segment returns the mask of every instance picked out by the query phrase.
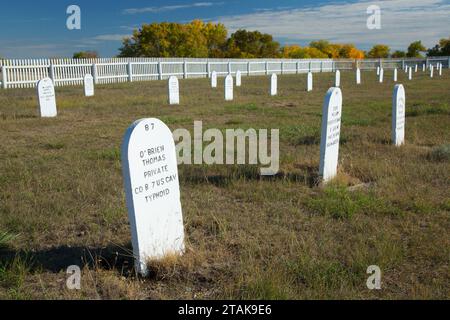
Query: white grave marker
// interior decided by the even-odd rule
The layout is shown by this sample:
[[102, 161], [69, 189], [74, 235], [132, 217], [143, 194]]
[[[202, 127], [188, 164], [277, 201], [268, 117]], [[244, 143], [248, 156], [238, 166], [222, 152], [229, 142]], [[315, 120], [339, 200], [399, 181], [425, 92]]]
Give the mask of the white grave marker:
[[431, 65], [430, 70], [430, 77], [433, 78], [434, 74], [434, 67], [435, 66]]
[[357, 68], [356, 73], [356, 82], [357, 84], [361, 84], [361, 72], [360, 68]]
[[39, 112], [41, 117], [57, 117], [56, 99], [55, 94], [55, 90], [53, 82], [50, 78], [44, 78], [38, 82], [37, 87], [37, 91], [39, 103]]
[[225, 100], [228, 101], [232, 101], [234, 98], [234, 87], [234, 83], [232, 75], [228, 75], [225, 79]]
[[396, 82], [397, 82], [398, 78], [398, 71], [396, 67], [394, 70], [394, 77], [393, 81]]
[[335, 74], [335, 87], [340, 87], [341, 77], [340, 71], [338, 69]]
[[381, 74], [380, 73], [380, 67], [377, 67], [377, 75]]
[[277, 76], [274, 72], [274, 74], [272, 74], [271, 78], [270, 95], [272, 96], [276, 96], [277, 94]]
[[382, 68], [380, 69], [379, 78], [379, 82], [382, 83], [383, 83], [384, 75], [384, 69]]
[[440, 63], [439, 68], [439, 76], [442, 76], [442, 63]]
[[426, 66], [424, 63], [422, 68], [423, 72], [427, 71], [426, 70]]
[[90, 74], [86, 74], [84, 78], [84, 92], [86, 97], [89, 97], [94, 96], [94, 80], [92, 75]]
[[404, 144], [405, 138], [405, 105], [406, 101], [405, 96], [405, 91], [403, 85], [399, 84], [395, 86], [393, 96], [392, 119], [392, 140], [394, 145], [399, 146]]
[[320, 168], [319, 172], [324, 181], [326, 182], [334, 178], [337, 174], [341, 123], [342, 111], [342, 93], [340, 88], [330, 88], [326, 95], [323, 107], [320, 155]]
[[419, 72], [418, 71], [418, 66], [416, 63], [415, 68], [415, 73]]
[[308, 72], [307, 79], [307, 90], [308, 92], [313, 90], [313, 74], [310, 72]]
[[168, 88], [169, 104], [172, 105], [176, 105], [180, 104], [179, 87], [179, 82], [176, 76], [171, 76], [168, 81]]
[[213, 88], [217, 88], [217, 72], [215, 71], [214, 70], [211, 74], [211, 87]]
[[242, 82], [242, 76], [241, 71], [238, 70], [236, 73], [236, 87], [240, 87]]
[[412, 80], [412, 67], [409, 67], [408, 79], [411, 80]]
[[127, 206], [132, 236], [133, 253], [136, 260], [136, 269], [139, 274], [147, 275], [147, 264], [148, 260], [158, 260], [170, 255], [181, 255], [184, 251], [184, 232], [182, 210], [180, 195], [176, 150], [172, 132], [163, 122], [157, 119], [141, 119], [130, 126], [125, 134], [122, 146], [122, 165]]

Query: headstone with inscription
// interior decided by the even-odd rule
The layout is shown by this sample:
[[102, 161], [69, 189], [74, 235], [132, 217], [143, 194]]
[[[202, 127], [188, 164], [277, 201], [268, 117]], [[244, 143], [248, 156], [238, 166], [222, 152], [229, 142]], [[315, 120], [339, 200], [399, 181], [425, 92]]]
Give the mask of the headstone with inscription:
[[55, 94], [55, 90], [53, 82], [50, 78], [44, 78], [38, 82], [37, 86], [37, 90], [39, 105], [39, 110], [40, 116], [44, 118], [51, 117], [57, 117], [56, 99]]
[[122, 165], [127, 206], [132, 236], [133, 253], [136, 260], [135, 266], [138, 273], [146, 275], [148, 271], [147, 263], [152, 260], [159, 260], [172, 255], [182, 255], [185, 249], [183, 220], [179, 184], [176, 150], [174, 140], [170, 129], [161, 121], [157, 119], [141, 119], [130, 126], [125, 134], [122, 146]]
[[313, 90], [313, 74], [310, 72], [308, 72], [307, 79], [307, 90], [308, 92]]
[[356, 82], [357, 84], [361, 84], [361, 72], [360, 68], [357, 68], [356, 73]]
[[242, 76], [241, 71], [238, 70], [236, 73], [236, 87], [240, 87], [242, 82]]
[[340, 88], [330, 88], [327, 93], [324, 101], [322, 118], [321, 135], [320, 158], [320, 166], [319, 173], [322, 178], [326, 182], [334, 178], [337, 174], [340, 136], [342, 109], [342, 93]]
[[393, 95], [392, 118], [392, 140], [394, 145], [399, 146], [404, 144], [405, 138], [405, 108], [406, 104], [405, 91], [403, 85], [399, 84], [395, 86]]
[[335, 87], [340, 87], [341, 77], [340, 71], [338, 69], [335, 74]]
[[277, 82], [277, 76], [274, 72], [271, 77], [270, 94], [272, 96], [276, 96], [277, 94], [277, 87], [278, 89]]
[[211, 87], [213, 88], [217, 88], [217, 72], [215, 71], [214, 70], [211, 74]]
[[228, 101], [232, 101], [234, 98], [234, 83], [232, 75], [228, 75], [225, 79], [225, 100]]
[[86, 74], [84, 78], [84, 92], [86, 97], [89, 97], [94, 96], [94, 80], [92, 75], [90, 74]]
[[180, 104], [179, 87], [179, 82], [176, 76], [171, 76], [168, 81], [168, 90], [169, 104], [171, 105], [175, 105]]

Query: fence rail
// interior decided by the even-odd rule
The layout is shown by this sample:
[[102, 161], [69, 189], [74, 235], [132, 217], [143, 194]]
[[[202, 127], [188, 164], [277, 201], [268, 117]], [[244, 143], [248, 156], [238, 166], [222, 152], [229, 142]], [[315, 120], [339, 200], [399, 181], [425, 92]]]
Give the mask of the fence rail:
[[234, 74], [238, 71], [245, 75], [291, 74], [313, 72], [332, 72], [336, 70], [351, 70], [358, 67], [362, 70], [373, 70], [380, 66], [387, 69], [400, 68], [417, 65], [428, 68], [441, 62], [443, 67], [450, 68], [450, 57], [434, 57], [425, 59], [393, 59], [347, 60], [316, 59], [304, 60], [278, 59], [253, 59], [249, 60], [229, 59], [193, 59], [171, 58], [117, 58], [81, 59], [0, 60], [0, 87], [5, 89], [10, 88], [30, 88], [35, 87], [38, 81], [46, 77], [51, 78], [56, 86], [82, 85], [84, 76], [91, 73], [96, 84], [106, 84], [139, 81], [164, 80], [173, 75], [184, 78], [209, 77], [214, 70], [218, 75]]

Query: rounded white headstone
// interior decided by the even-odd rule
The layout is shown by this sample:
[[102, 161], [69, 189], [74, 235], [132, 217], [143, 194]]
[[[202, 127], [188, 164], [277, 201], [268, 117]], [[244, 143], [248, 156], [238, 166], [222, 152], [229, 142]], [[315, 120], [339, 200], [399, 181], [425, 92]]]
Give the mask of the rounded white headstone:
[[320, 163], [319, 173], [325, 182], [331, 180], [337, 175], [337, 171], [339, 151], [340, 135], [342, 111], [342, 92], [340, 88], [330, 88], [327, 93], [324, 101], [323, 110], [321, 132]]
[[53, 82], [50, 78], [44, 78], [38, 82], [37, 87], [37, 91], [39, 103], [39, 112], [41, 117], [57, 117], [56, 99], [55, 94], [55, 90]]
[[147, 271], [147, 261], [152, 260], [158, 260], [173, 254], [184, 254], [184, 232], [182, 210], [180, 195], [176, 150], [173, 136], [169, 128], [161, 121], [157, 119], [141, 119], [130, 126], [125, 134], [122, 146], [122, 165], [128, 212], [132, 236], [132, 242], [137, 272], [145, 275]]
[[172, 105], [176, 105], [180, 103], [179, 88], [179, 82], [176, 76], [171, 76], [168, 81], [168, 86], [169, 104]]
[[313, 74], [310, 72], [308, 72], [307, 79], [307, 90], [308, 92], [313, 90]]
[[211, 75], [211, 87], [213, 88], [217, 88], [217, 72], [215, 71], [213, 71]]
[[393, 95], [392, 118], [392, 140], [394, 145], [399, 146], [404, 144], [405, 138], [405, 120], [406, 104], [405, 91], [403, 85], [399, 84], [395, 86]]
[[236, 86], [239, 87], [241, 86], [242, 80], [242, 76], [241, 71], [238, 70], [236, 73]]
[[228, 101], [232, 101], [234, 98], [234, 93], [233, 95], [234, 87], [234, 83], [233, 78], [231, 75], [227, 75], [227, 76], [225, 79], [225, 100]]
[[271, 83], [270, 92], [271, 96], [276, 96], [277, 94], [277, 76], [274, 72], [274, 74], [272, 74], [271, 79]]
[[90, 74], [86, 74], [84, 78], [84, 92], [86, 97], [89, 97], [94, 96], [94, 80], [92, 75]]
[[341, 77], [340, 71], [338, 69], [335, 74], [335, 87], [340, 87]]

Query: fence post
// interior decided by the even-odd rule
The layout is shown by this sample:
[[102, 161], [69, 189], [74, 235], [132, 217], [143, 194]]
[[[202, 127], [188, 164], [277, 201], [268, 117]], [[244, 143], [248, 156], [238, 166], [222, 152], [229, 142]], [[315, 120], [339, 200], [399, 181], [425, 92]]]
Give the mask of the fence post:
[[49, 66], [49, 76], [52, 81], [54, 86], [56, 85], [55, 80], [54, 64], [53, 66], [52, 62]]
[[265, 63], [265, 74], [268, 75], [269, 75], [269, 63], [267, 60]]
[[249, 77], [251, 74], [251, 63], [249, 60], [247, 63], [247, 73]]
[[92, 75], [94, 80], [94, 84], [98, 84], [98, 81], [97, 66], [95, 62], [93, 65], [92, 63]]
[[127, 68], [128, 80], [129, 82], [133, 82], [132, 66], [132, 63], [130, 62], [128, 62]]
[[160, 60], [158, 63], [158, 74], [159, 80], [163, 80], [162, 63]]
[[7, 68], [6, 66], [2, 66], [2, 85], [3, 89], [7, 89]]
[[232, 65], [230, 60], [228, 63], [228, 74], [230, 74], [231, 76], [232, 72]]
[[211, 78], [211, 65], [209, 61], [207, 63], [207, 78]]
[[430, 68], [429, 67], [429, 61], [427, 57], [425, 64], [426, 62], [426, 69]]
[[188, 78], [187, 67], [187, 61], [185, 60], [183, 64], [183, 78], [186, 79]]

